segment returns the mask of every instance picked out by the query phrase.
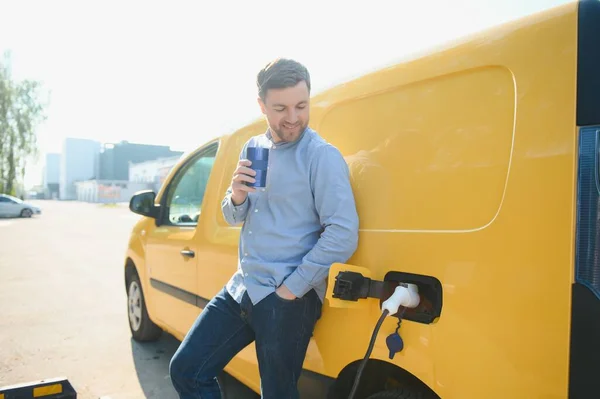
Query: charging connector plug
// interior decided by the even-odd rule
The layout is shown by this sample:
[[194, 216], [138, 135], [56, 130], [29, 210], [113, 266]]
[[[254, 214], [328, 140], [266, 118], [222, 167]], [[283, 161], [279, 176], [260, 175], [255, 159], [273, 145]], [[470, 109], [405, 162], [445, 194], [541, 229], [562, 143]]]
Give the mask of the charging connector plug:
[[405, 283], [401, 283], [396, 288], [394, 292], [382, 305], [382, 311], [387, 310], [389, 316], [396, 314], [401, 306], [408, 308], [414, 308], [418, 306], [420, 302], [420, 297], [418, 291], [418, 286], [415, 284]]
[[381, 298], [384, 290], [384, 282], [373, 280], [359, 273], [350, 271], [341, 271], [335, 278], [335, 284], [333, 288], [333, 298], [349, 301], [358, 301], [359, 299], [370, 298]]

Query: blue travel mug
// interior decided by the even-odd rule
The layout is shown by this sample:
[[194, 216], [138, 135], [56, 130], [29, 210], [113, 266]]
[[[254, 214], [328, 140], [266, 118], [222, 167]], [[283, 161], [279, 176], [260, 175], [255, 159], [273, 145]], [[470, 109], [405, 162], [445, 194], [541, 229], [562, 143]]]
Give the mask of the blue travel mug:
[[266, 186], [267, 176], [267, 172], [269, 153], [269, 149], [260, 147], [247, 147], [247, 154], [246, 158], [253, 163], [249, 166], [257, 173], [254, 177], [257, 181], [254, 183], [245, 183], [251, 187], [257, 187], [261, 188]]

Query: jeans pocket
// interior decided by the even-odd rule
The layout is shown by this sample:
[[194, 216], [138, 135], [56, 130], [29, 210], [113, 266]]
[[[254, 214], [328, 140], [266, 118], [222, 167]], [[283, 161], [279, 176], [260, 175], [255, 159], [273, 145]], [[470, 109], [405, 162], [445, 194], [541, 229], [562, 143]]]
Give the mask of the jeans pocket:
[[280, 301], [284, 303], [293, 303], [298, 302], [303, 298], [288, 299], [281, 297], [277, 292], [273, 292], [273, 295]]

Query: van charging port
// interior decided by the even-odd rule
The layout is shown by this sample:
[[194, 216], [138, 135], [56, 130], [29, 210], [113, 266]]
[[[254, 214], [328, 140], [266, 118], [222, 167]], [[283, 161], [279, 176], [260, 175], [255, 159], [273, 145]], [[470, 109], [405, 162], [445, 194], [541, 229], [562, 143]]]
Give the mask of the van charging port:
[[420, 323], [426, 324], [430, 324], [436, 321], [441, 315], [443, 300], [443, 292], [441, 282], [435, 277], [395, 271], [387, 272], [384, 278], [383, 289], [380, 299], [380, 305], [391, 296], [398, 285], [403, 284], [415, 284], [418, 288], [420, 299], [419, 305], [414, 308], [402, 308], [402, 319], [409, 320]]
[[[333, 290], [333, 298], [350, 301], [355, 301], [366, 298], [375, 298], [380, 300], [380, 307], [387, 299], [391, 297], [397, 287], [401, 284], [416, 284], [421, 299], [419, 305], [414, 308], [401, 308], [403, 319], [425, 324], [433, 323], [441, 315], [443, 294], [441, 282], [436, 277], [394, 271], [388, 272], [382, 281], [375, 280], [364, 276], [360, 273], [352, 271], [341, 271], [335, 278], [335, 284]], [[396, 314], [391, 316], [397, 316], [400, 311]]]

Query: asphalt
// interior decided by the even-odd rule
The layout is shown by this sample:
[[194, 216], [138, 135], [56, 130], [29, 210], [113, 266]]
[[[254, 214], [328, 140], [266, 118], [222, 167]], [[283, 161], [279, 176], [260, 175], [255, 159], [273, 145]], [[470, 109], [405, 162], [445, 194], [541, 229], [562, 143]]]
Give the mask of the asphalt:
[[[124, 205], [112, 206], [74, 202], [35, 201], [42, 209], [42, 214], [29, 219], [0, 219], [0, 386], [16, 384], [56, 377], [67, 377], [76, 390], [80, 399], [94, 398], [113, 399], [146, 398], [177, 399], [168, 374], [168, 364], [180, 342], [166, 333], [158, 342], [141, 344], [132, 340], [127, 322], [126, 296], [123, 279], [123, 258], [131, 228], [137, 218]], [[231, 378], [228, 382], [233, 398], [257, 397]]]

